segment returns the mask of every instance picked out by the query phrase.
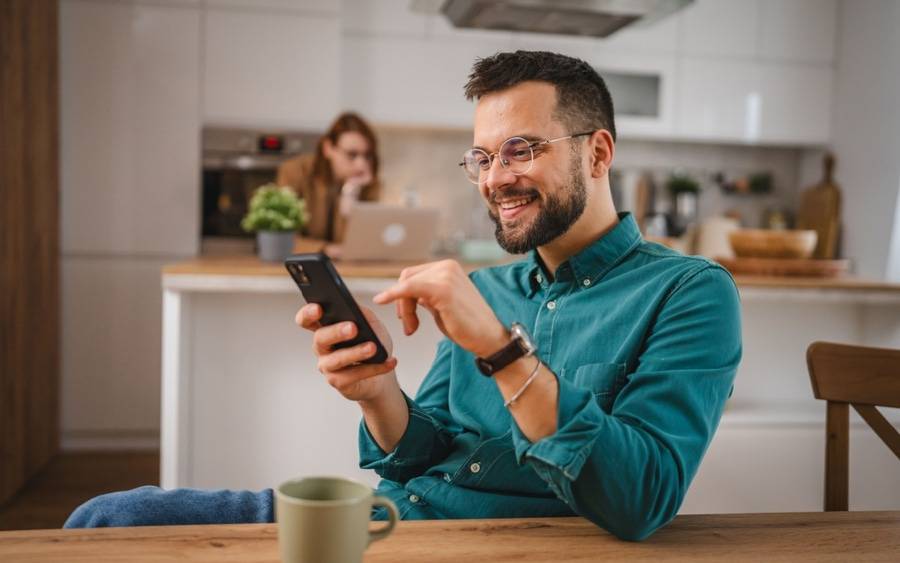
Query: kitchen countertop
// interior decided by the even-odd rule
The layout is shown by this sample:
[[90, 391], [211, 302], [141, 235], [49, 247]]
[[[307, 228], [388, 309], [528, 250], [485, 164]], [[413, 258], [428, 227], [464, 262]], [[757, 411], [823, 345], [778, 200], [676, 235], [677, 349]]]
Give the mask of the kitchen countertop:
[[[288, 278], [282, 263], [264, 262], [251, 255], [238, 256], [217, 256], [201, 257], [167, 265], [162, 270], [168, 286], [184, 285], [177, 281], [176, 277], [189, 276], [194, 277], [227, 276], [231, 277], [248, 276]], [[738, 275], [735, 279], [740, 289], [779, 289], [833, 291], [900, 296], [900, 284], [851, 276], [822, 278], [759, 276]], [[340, 274], [349, 280], [354, 278], [391, 280], [398, 278], [402, 269], [414, 263], [388, 262], [346, 262], [336, 261], [335, 265]], [[490, 263], [464, 263], [463, 267], [468, 271], [491, 265]], [[310, 248], [299, 248], [304, 252]]]

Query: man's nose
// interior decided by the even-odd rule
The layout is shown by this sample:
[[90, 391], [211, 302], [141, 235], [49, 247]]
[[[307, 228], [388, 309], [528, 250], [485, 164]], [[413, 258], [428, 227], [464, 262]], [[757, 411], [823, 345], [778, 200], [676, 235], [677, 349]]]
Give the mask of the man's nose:
[[492, 161], [488, 170], [484, 183], [489, 193], [509, 185], [515, 183], [516, 177], [508, 167], [504, 167], [500, 161], [501, 158], [498, 154]]

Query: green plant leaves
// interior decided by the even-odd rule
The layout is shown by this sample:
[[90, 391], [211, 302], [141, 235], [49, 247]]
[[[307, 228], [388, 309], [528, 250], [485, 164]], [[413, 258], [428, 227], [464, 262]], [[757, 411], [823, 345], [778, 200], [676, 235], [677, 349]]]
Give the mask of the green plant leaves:
[[289, 187], [279, 187], [271, 183], [258, 187], [251, 199], [248, 212], [241, 222], [241, 227], [246, 231], [294, 231], [302, 227], [307, 222], [307, 217], [305, 201], [297, 197], [296, 193]]

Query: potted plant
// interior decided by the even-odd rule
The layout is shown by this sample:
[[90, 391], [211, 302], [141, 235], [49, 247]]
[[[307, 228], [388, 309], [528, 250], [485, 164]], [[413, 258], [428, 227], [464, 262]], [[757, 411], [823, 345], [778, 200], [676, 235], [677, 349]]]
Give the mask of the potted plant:
[[292, 253], [295, 233], [306, 223], [305, 202], [297, 196], [293, 190], [288, 187], [279, 187], [271, 183], [258, 187], [250, 201], [248, 212], [240, 224], [245, 231], [257, 233], [257, 246], [260, 259], [268, 261], [282, 261]]
[[700, 184], [693, 178], [685, 174], [673, 174], [667, 179], [666, 186], [674, 203], [674, 219], [675, 235], [681, 235], [686, 230], [688, 225], [696, 220], [697, 216], [698, 198], [698, 194], [700, 190]]

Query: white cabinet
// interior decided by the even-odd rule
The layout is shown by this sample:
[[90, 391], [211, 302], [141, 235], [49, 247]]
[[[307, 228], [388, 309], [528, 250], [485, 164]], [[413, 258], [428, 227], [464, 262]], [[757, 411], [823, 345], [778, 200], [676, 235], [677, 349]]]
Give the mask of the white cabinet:
[[830, 63], [834, 60], [837, 19], [837, 0], [759, 0], [760, 17], [758, 55], [764, 59], [799, 62]]
[[61, 2], [60, 9], [61, 155], [61, 212], [63, 252], [106, 253], [194, 254], [198, 245], [199, 93], [200, 14], [192, 8], [86, 2]]
[[228, 125], [325, 128], [339, 110], [338, 68], [340, 47], [340, 21], [338, 16], [321, 16], [260, 11], [216, 10], [208, 8], [205, 14], [205, 35], [203, 81], [203, 122]]
[[757, 0], [697, 0], [678, 13], [682, 20], [682, 52], [688, 55], [710, 55], [722, 57], [742, 57], [749, 58], [755, 56], [756, 51], [759, 8]]
[[472, 127], [473, 105], [465, 99], [463, 92], [464, 85], [476, 58], [488, 56], [508, 48], [507, 44], [482, 41], [463, 44], [447, 40], [433, 39], [429, 41], [395, 36], [373, 37], [345, 37], [342, 70], [343, 99], [345, 106], [355, 108], [372, 121], [391, 124], [459, 127]]
[[731, 141], [765, 144], [825, 144], [830, 137], [832, 69], [828, 66], [735, 61], [691, 58], [682, 61], [679, 78], [677, 136], [693, 139]]
[[161, 356], [161, 307], [160, 275], [164, 260], [149, 258], [97, 257], [62, 257], [62, 334], [61, 423], [65, 447], [76, 447], [100, 443], [124, 445], [130, 447], [153, 445], [158, 436]]
[[411, 11], [409, 0], [380, 0], [376, 2], [369, 0], [342, 0], [342, 27], [345, 33], [374, 35], [375, 34], [385, 34], [424, 37], [430, 16], [426, 14]]
[[704, 140], [737, 140], [750, 142], [759, 141], [759, 114], [762, 103], [757, 87], [755, 73], [756, 63], [741, 63], [725, 60], [688, 58], [682, 60], [679, 71], [678, 106], [676, 125], [676, 134], [685, 137]]
[[339, 12], [341, 3], [333, 0], [203, 0], [208, 8], [233, 8], [263, 11], [290, 11], [310, 13], [317, 13], [334, 14]]
[[759, 63], [758, 68], [758, 82], [763, 104], [760, 114], [760, 135], [767, 143], [814, 144], [826, 144], [830, 138], [832, 114], [832, 88], [834, 73], [830, 66], [781, 64], [775, 63]]
[[758, 58], [762, 60], [821, 63], [831, 63], [834, 57], [837, 14], [837, 0], [697, 0], [681, 12], [682, 25], [681, 32], [682, 49], [685, 54], [724, 57]]
[[677, 15], [673, 15], [648, 25], [638, 24], [626, 27], [607, 38], [600, 40], [599, 45], [604, 49], [614, 51], [626, 51], [636, 53], [658, 53], [673, 54], [677, 52], [681, 22]]

